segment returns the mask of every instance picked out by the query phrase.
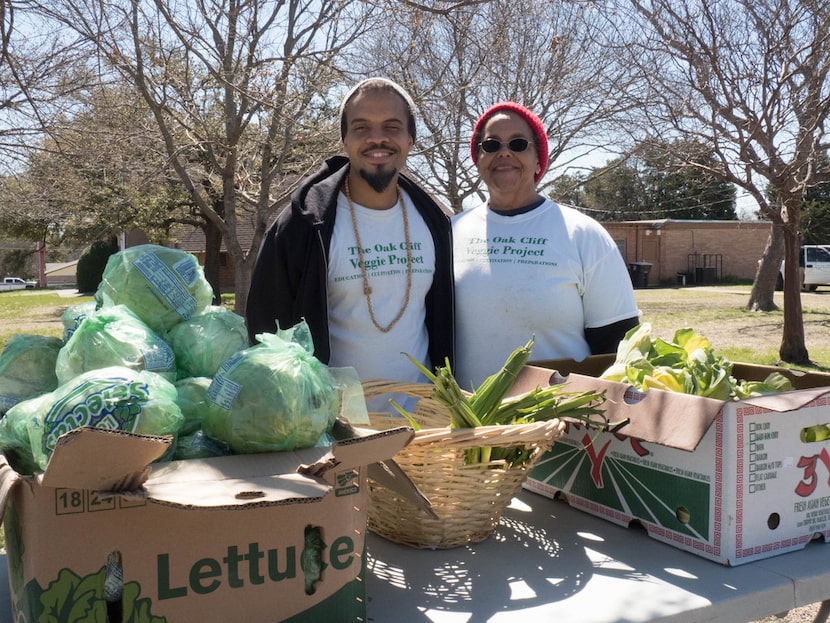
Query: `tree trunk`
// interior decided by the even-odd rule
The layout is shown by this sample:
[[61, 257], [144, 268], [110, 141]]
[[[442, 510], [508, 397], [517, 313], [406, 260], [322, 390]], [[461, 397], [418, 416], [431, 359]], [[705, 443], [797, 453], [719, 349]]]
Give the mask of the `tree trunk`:
[[747, 307], [751, 311], [773, 311], [779, 309], [774, 301], [774, 292], [784, 254], [783, 227], [782, 223], [772, 223], [769, 236], [757, 270]]
[[256, 254], [250, 254], [244, 260], [234, 263], [235, 285], [235, 306], [234, 311], [238, 314], [244, 316], [247, 302], [247, 298], [251, 282], [252, 274], [256, 259]]
[[[806, 346], [802, 312], [801, 295], [801, 283], [799, 265], [800, 239], [798, 235], [797, 222], [786, 222], [783, 229], [784, 247], [784, 321], [782, 341], [778, 354], [783, 362], [807, 366], [812, 365]], [[798, 215], [799, 204], [794, 209], [785, 203], [784, 208], [791, 214]], [[800, 196], [794, 199], [800, 203]]]
[[218, 226], [207, 219], [203, 228], [205, 239], [205, 254], [204, 267], [205, 277], [208, 282], [212, 286], [214, 295], [213, 300], [213, 305], [221, 305], [221, 256], [222, 234]]

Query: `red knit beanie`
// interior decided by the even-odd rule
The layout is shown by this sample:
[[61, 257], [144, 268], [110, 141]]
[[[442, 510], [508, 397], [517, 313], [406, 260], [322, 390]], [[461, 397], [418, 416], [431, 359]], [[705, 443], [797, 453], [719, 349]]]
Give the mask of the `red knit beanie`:
[[540, 166], [540, 170], [534, 179], [537, 184], [544, 174], [548, 164], [548, 142], [544, 125], [540, 119], [531, 111], [520, 104], [510, 101], [496, 103], [483, 113], [474, 126], [470, 147], [473, 162], [477, 167], [479, 155], [479, 149], [478, 144], [481, 139], [481, 134], [488, 119], [499, 112], [508, 112], [515, 113], [527, 123], [534, 135]]

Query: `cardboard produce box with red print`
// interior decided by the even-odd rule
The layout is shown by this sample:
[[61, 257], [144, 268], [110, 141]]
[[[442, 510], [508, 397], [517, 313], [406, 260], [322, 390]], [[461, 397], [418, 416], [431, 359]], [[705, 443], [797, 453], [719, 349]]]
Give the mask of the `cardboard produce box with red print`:
[[535, 362], [523, 371], [521, 382], [530, 385], [567, 381], [570, 388], [606, 391], [606, 414], [612, 422], [627, 420], [615, 433], [598, 432], [573, 423], [534, 469], [524, 487], [550, 497], [562, 494], [572, 506], [621, 525], [640, 523], [651, 537], [714, 561], [734, 566], [802, 548], [812, 539], [830, 539], [830, 437], [830, 381], [830, 375], [734, 363], [734, 378], [760, 381], [775, 370], [790, 378], [795, 390], [748, 399], [723, 401], [661, 390], [638, 391], [627, 384], [597, 379], [614, 361], [613, 356], [593, 356], [581, 362], [558, 360]]

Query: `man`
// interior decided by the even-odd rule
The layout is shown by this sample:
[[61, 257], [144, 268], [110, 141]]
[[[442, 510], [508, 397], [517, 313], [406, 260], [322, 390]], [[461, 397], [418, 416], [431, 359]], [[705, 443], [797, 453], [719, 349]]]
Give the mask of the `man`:
[[424, 381], [421, 374], [405, 355], [409, 355], [429, 368], [452, 361], [454, 344], [451, 228], [448, 215], [402, 171], [416, 137], [415, 107], [408, 93], [396, 83], [382, 78], [371, 78], [356, 85], [343, 100], [340, 111], [341, 138], [346, 156], [336, 156], [326, 161], [320, 170], [302, 182], [291, 202], [268, 231], [255, 266], [246, 311], [247, 326], [252, 343], [258, 333], [287, 329], [304, 319], [310, 328], [317, 358], [332, 366], [354, 366], [362, 380], [377, 378], [408, 382]]

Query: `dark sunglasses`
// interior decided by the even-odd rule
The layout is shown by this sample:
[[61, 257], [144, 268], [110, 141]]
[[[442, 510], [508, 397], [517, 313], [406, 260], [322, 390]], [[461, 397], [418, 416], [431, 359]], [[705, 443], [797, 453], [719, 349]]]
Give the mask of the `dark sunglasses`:
[[[481, 150], [487, 153], [497, 153], [501, 148], [505, 144], [496, 139], [487, 139], [480, 142], [479, 146]], [[528, 140], [524, 138], [515, 138], [505, 143], [511, 152], [524, 152], [530, 144]]]

